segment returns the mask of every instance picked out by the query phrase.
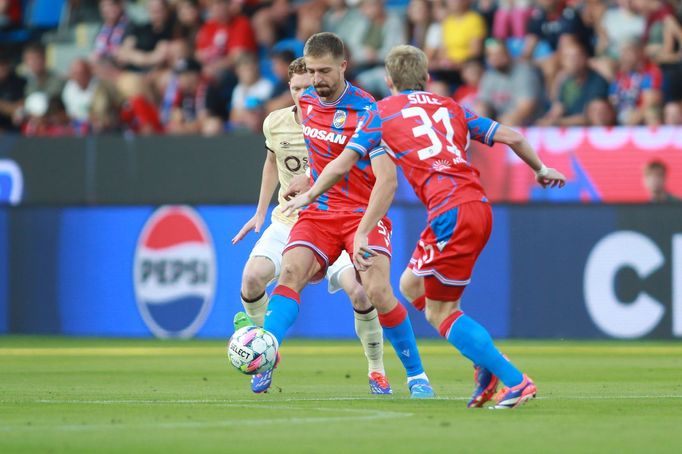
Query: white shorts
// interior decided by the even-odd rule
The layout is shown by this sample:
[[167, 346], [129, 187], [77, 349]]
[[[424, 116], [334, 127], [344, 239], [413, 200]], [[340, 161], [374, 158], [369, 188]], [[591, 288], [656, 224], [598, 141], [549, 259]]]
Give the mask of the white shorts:
[[[282, 254], [287, 243], [291, 227], [280, 222], [276, 221], [272, 221], [271, 225], [266, 228], [250, 253], [249, 258], [254, 257], [264, 257], [270, 260], [273, 264], [275, 268], [275, 275], [271, 283], [278, 279], [281, 271]], [[328, 292], [335, 293], [342, 289], [339, 280], [342, 273], [348, 268], [353, 266], [349, 254], [343, 250], [338, 259], [331, 265], [328, 268], [325, 276], [328, 282]]]

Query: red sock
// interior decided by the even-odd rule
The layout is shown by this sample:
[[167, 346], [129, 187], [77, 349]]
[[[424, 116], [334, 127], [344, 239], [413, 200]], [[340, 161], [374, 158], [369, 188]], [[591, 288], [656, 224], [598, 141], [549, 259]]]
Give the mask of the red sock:
[[413, 301], [411, 303], [415, 309], [416, 309], [421, 312], [423, 312], [425, 308], [426, 300], [426, 299], [425, 295], [421, 295]]
[[402, 304], [398, 303], [395, 308], [388, 312], [383, 314], [379, 313], [379, 320], [382, 327], [387, 328], [392, 328], [398, 325], [404, 321], [407, 317], [407, 311]]
[[282, 285], [277, 285], [273, 290], [271, 296], [280, 295], [293, 300], [300, 304], [300, 294], [289, 287]]
[[439, 332], [441, 336], [447, 339], [447, 334], [451, 327], [454, 323], [463, 313], [461, 310], [457, 310], [451, 314], [444, 319], [439, 328]]

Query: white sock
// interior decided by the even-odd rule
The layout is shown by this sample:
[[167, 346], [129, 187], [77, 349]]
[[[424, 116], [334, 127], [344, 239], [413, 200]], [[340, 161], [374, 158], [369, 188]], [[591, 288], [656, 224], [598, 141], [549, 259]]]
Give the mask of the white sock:
[[408, 377], [407, 376], [407, 380], [408, 386], [410, 382], [416, 379], [423, 379], [427, 381], [428, 382], [429, 380], [425, 372], [416, 375]]
[[245, 301], [243, 295], [241, 298], [242, 304], [247, 314], [254, 323], [255, 325], [263, 327], [264, 320], [268, 305], [269, 299], [267, 292], [264, 292], [261, 297], [254, 301]]
[[368, 367], [369, 373], [378, 372], [385, 374], [383, 359], [383, 331], [379, 322], [377, 310], [373, 308], [369, 313], [363, 314], [354, 311], [355, 321], [355, 331], [362, 344], [368, 363]]

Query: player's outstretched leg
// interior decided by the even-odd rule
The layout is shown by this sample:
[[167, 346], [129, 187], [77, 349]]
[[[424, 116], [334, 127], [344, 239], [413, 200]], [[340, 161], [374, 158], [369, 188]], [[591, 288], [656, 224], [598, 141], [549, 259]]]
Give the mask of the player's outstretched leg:
[[274, 264], [269, 258], [258, 256], [252, 256], [247, 262], [243, 272], [241, 290], [241, 301], [246, 313], [256, 326], [263, 326], [265, 315], [268, 305], [269, 298], [265, 290], [267, 285], [275, 276], [276, 269]]
[[427, 376], [423, 368], [413, 329], [408, 316], [405, 307], [400, 304], [395, 297], [389, 280], [390, 264], [389, 259], [385, 255], [379, 254], [375, 259], [374, 264], [366, 271], [361, 273], [362, 283], [372, 303], [379, 313], [379, 320], [384, 330], [385, 335], [392, 345], [396, 353], [406, 370], [408, 386], [412, 398], [426, 398], [433, 397], [434, 393]]
[[459, 301], [436, 301], [427, 298], [426, 307], [427, 318], [432, 325], [436, 326], [443, 337], [476, 365], [485, 368], [501, 380], [507, 387], [499, 392], [495, 398], [497, 402], [494, 408], [515, 408], [535, 396], [537, 390], [535, 385], [527, 376], [523, 374], [503, 355], [496, 348], [487, 330], [477, 322], [459, 310]]
[[[467, 405], [469, 408], [480, 407], [492, 399], [496, 392], [499, 380], [496, 376], [484, 367], [474, 364], [474, 390], [470, 399]], [[418, 310], [422, 312], [425, 310], [426, 300], [424, 282], [424, 278], [416, 276], [409, 266], [403, 273], [400, 280], [400, 290], [404, 297]], [[441, 322], [437, 321], [438, 326]]]
[[[293, 324], [298, 316], [300, 300], [299, 293], [320, 267], [312, 251], [302, 247], [297, 247], [285, 252], [283, 256], [282, 269], [278, 283], [272, 293], [266, 314], [263, 327], [277, 339], [280, 348], [289, 329]], [[252, 391], [258, 393], [265, 392], [271, 386], [272, 378], [275, 368], [264, 373], [255, 375], [252, 379]], [[276, 365], [279, 363], [279, 353]]]
[[363, 288], [357, 280], [355, 268], [349, 262], [349, 266], [341, 271], [338, 277], [338, 283], [348, 296], [354, 309], [355, 331], [363, 346], [364, 352], [368, 362], [368, 372], [370, 393], [382, 395], [392, 394], [392, 390], [386, 376], [383, 360], [383, 334], [377, 311], [372, 305]]

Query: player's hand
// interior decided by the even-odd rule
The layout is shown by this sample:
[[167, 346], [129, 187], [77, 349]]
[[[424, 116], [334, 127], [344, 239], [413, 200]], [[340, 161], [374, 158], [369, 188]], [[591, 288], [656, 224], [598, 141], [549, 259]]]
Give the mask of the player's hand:
[[306, 174], [301, 174], [292, 178], [289, 185], [287, 189], [283, 194], [284, 200], [291, 200], [293, 197], [306, 191], [311, 187], [310, 183], [310, 179]]
[[555, 169], [551, 168], [547, 168], [547, 173], [543, 176], [536, 175], [536, 181], [544, 188], [550, 187], [553, 188], [557, 187], [560, 188], [564, 187], [566, 181], [566, 177], [561, 173]]
[[261, 233], [260, 232], [265, 220], [265, 215], [257, 214], [250, 219], [246, 222], [239, 232], [235, 235], [231, 241], [233, 245], [237, 243], [243, 239], [252, 229], [257, 233]]
[[369, 248], [368, 243], [367, 235], [357, 232], [354, 239], [353, 261], [357, 270], [360, 271], [366, 271], [373, 263], [374, 259], [377, 255], [377, 252]]
[[306, 191], [285, 203], [281, 207], [281, 211], [283, 215], [288, 216], [294, 213], [298, 209], [310, 204], [314, 201], [310, 191]]

